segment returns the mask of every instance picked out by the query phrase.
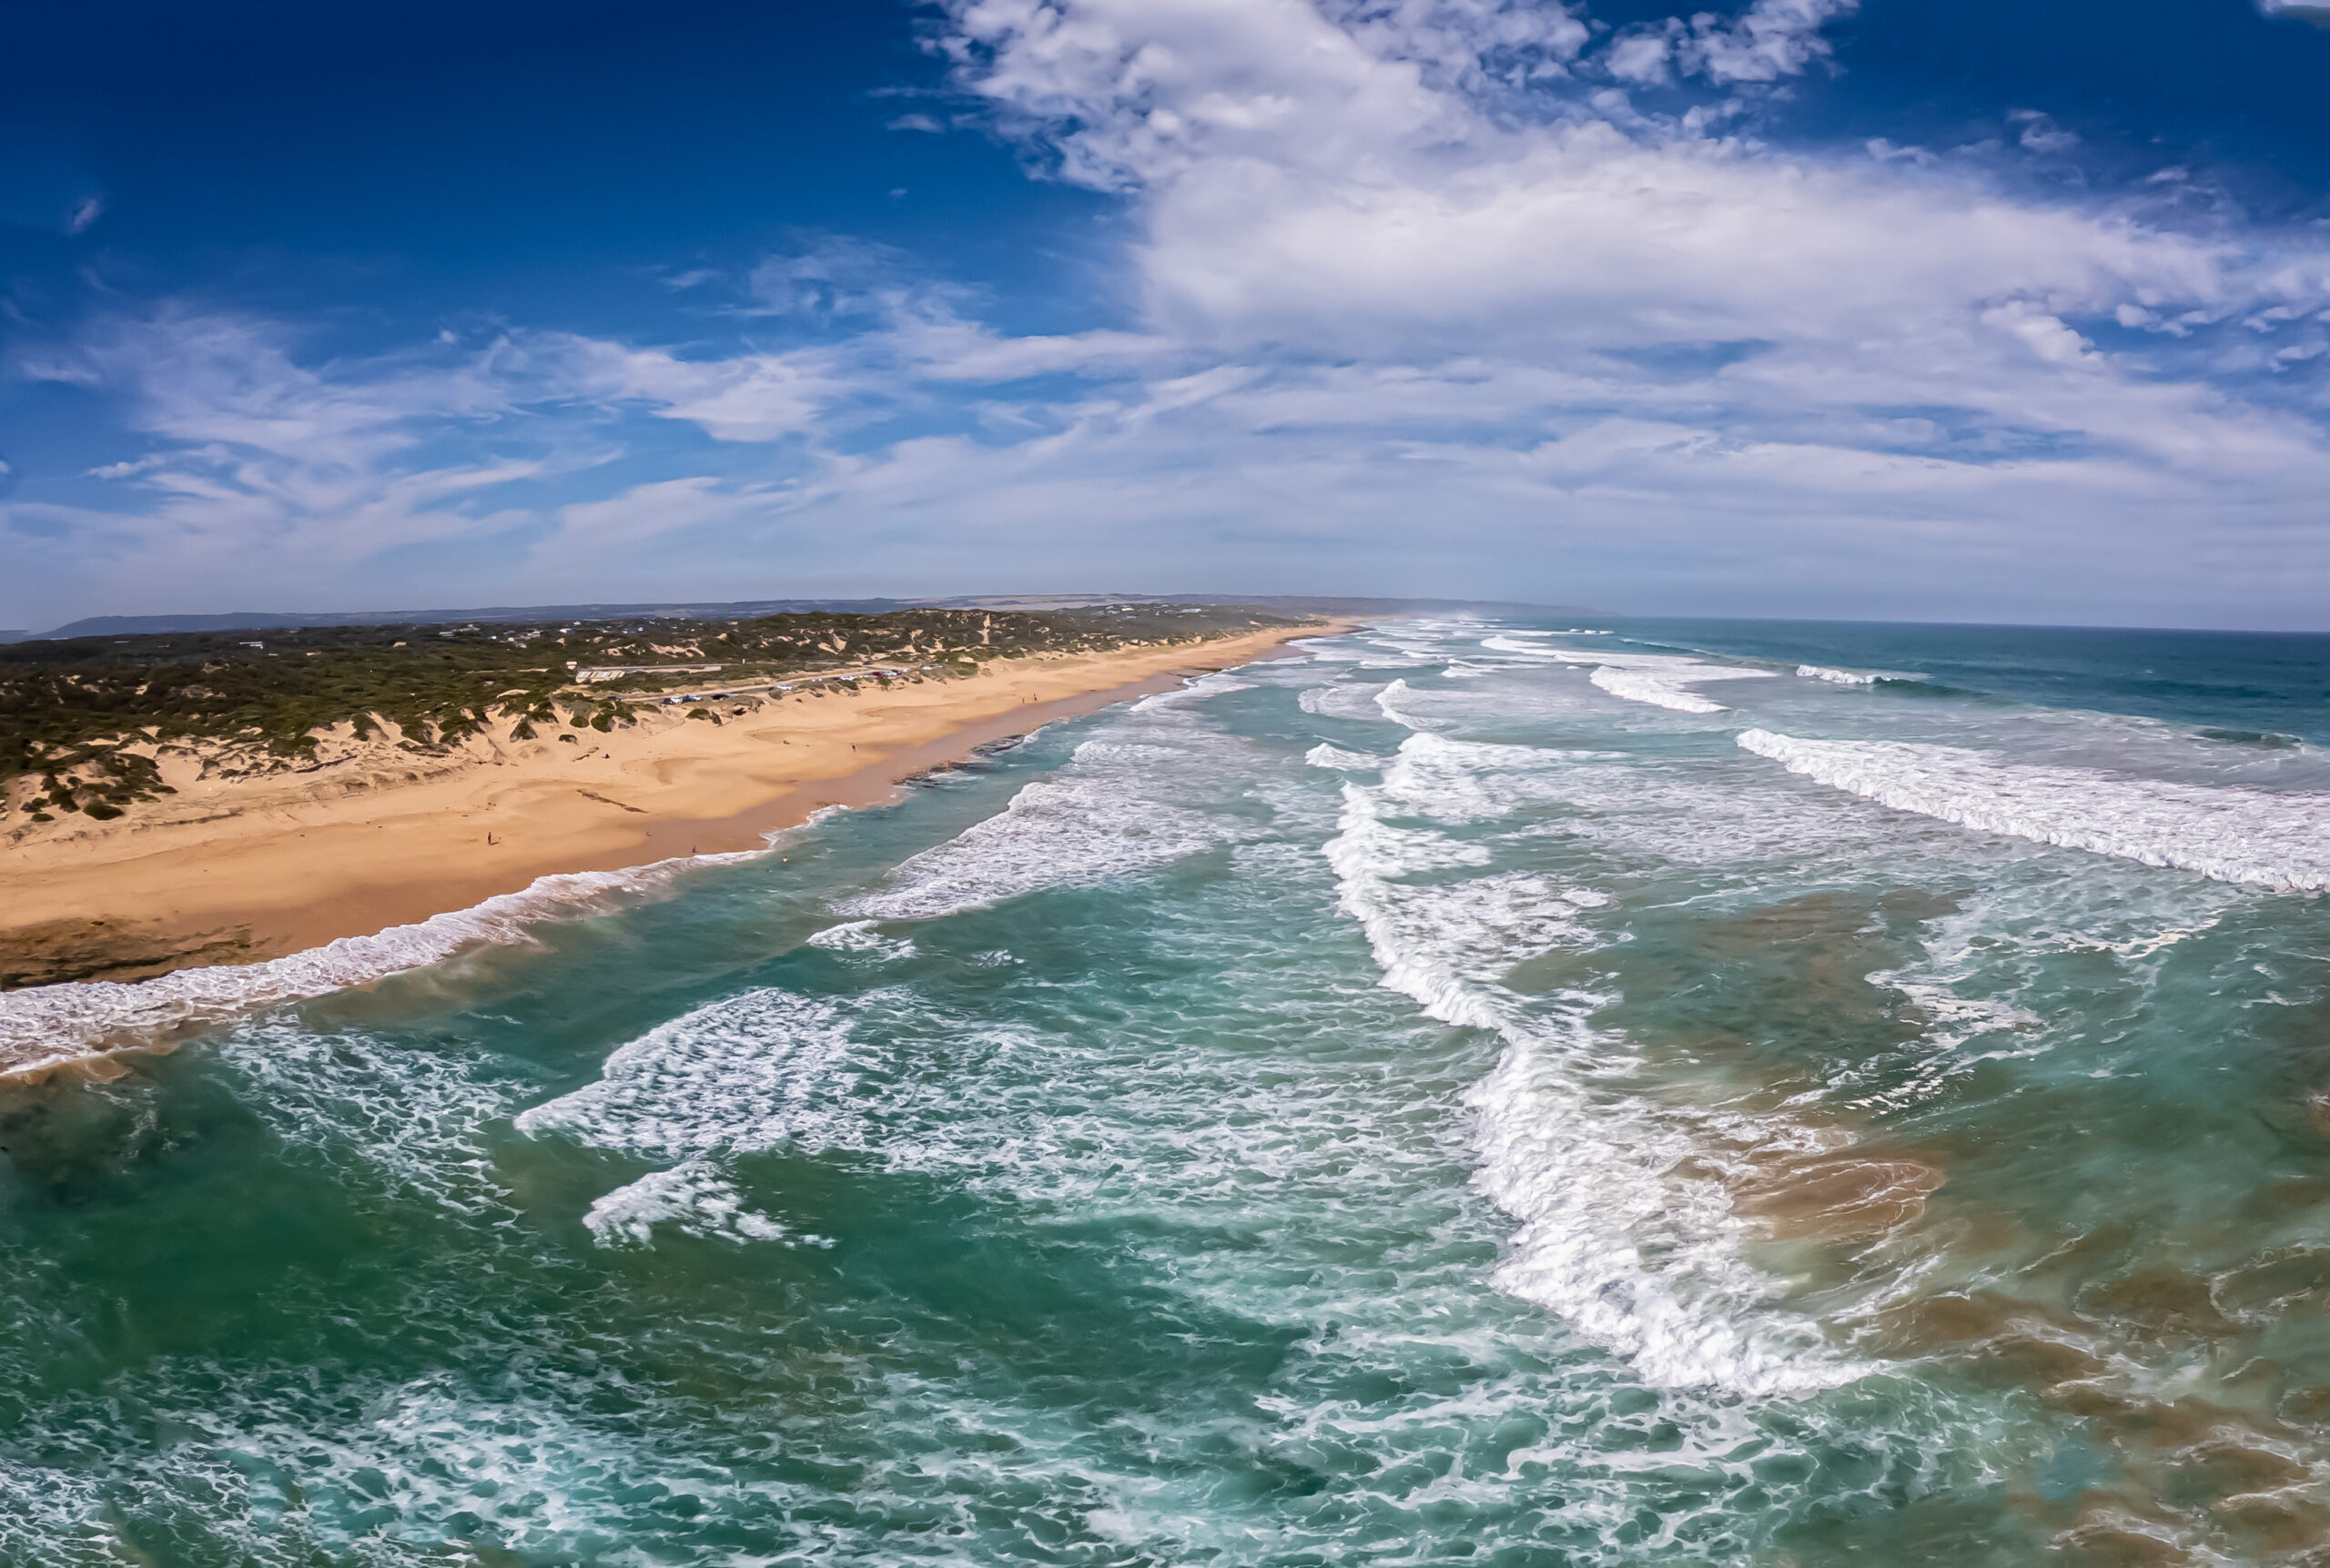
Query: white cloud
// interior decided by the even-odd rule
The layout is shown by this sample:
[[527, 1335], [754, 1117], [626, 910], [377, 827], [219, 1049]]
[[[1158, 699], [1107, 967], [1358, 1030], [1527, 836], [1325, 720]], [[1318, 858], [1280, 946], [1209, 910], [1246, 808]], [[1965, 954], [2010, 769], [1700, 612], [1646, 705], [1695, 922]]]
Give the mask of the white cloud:
[[2081, 138], [2075, 134], [2062, 127], [2047, 114], [2034, 109], [2017, 109], [2010, 112], [2006, 119], [2021, 127], [2017, 140], [2023, 148], [2044, 156], [2067, 153], [2081, 146]]
[[1691, 35], [1680, 50], [1686, 70], [1721, 84], [1771, 83], [1830, 59], [1833, 50], [1820, 31], [1829, 21], [1856, 10], [1859, 0], [1758, 0], [1734, 22], [1720, 22], [1703, 14], [1693, 17]]
[[[772, 339], [679, 349], [530, 329], [472, 353], [319, 361], [279, 329], [185, 311], [98, 332], [21, 370], [117, 393], [166, 457], [112, 466], [165, 498], [143, 521], [15, 508], [15, 517], [99, 538], [289, 538], [292, 561], [502, 529], [537, 541], [501, 597], [522, 597], [552, 560], [575, 582], [704, 563], [690, 592], [751, 592], [723, 562], [769, 561], [842, 590], [1148, 585], [1477, 592], [1710, 610], [2322, 622], [2330, 582], [2330, 463], [2318, 393], [2330, 255], [2318, 235], [2252, 227], [2177, 170], [2139, 201], [2031, 194], [1964, 157], [1877, 143], [1826, 154], [1760, 140], [1758, 114], [1791, 79], [1833, 65], [1822, 31], [1849, 0], [1761, 0], [1729, 21], [1696, 16], [1596, 35], [1576, 9], [1521, 0], [948, 0], [957, 83], [1056, 177], [1119, 194], [1130, 223], [1116, 326], [1016, 336], [983, 321], [979, 298], [897, 250], [830, 238], [754, 268], [730, 321]], [[495, 487], [574, 471], [601, 456], [624, 463], [621, 486], [510, 504]], [[2036, 108], [2012, 117], [2025, 150], [2056, 157], [2077, 141]]]
[[557, 510], [558, 533], [544, 542], [543, 554], [578, 549], [597, 551], [709, 528], [725, 528], [767, 516], [776, 510], [767, 486], [731, 488], [714, 476], [694, 476], [639, 484], [606, 500], [566, 504]]
[[1670, 82], [1676, 29], [1631, 30], [1619, 35], [1604, 53], [1603, 63], [1609, 75], [1621, 81], [1646, 86], [1664, 86]]
[[693, 423], [718, 441], [769, 441], [812, 430], [829, 405], [846, 390], [825, 352], [750, 353], [713, 359], [683, 359], [666, 350], [637, 349], [608, 341], [565, 335], [545, 339], [533, 346], [545, 373], [580, 396], [646, 407], [661, 417]]

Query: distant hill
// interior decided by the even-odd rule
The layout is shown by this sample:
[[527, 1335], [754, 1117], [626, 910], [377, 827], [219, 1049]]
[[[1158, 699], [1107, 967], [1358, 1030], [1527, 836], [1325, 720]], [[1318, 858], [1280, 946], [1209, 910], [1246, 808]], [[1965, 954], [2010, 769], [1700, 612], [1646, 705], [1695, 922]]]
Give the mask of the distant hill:
[[246, 612], [218, 614], [89, 617], [39, 633], [0, 632], [0, 642], [182, 632], [281, 630], [307, 627], [608, 621], [654, 618], [701, 620], [745, 619], [778, 613], [880, 614], [910, 608], [1038, 612], [1111, 604], [1250, 605], [1290, 613], [1356, 615], [1465, 610], [1583, 615], [1598, 613], [1580, 607], [1484, 601], [1269, 595], [1095, 593], [964, 596], [936, 598], [831, 600], [802, 599], [717, 602], [607, 603], [337, 612]]
[[591, 622], [646, 618], [702, 619], [751, 618], [782, 612], [883, 613], [923, 602], [876, 600], [794, 600], [702, 603], [578, 604], [336, 612], [247, 612], [216, 614], [88, 617], [35, 635], [41, 640], [164, 633], [319, 627], [562, 621]]

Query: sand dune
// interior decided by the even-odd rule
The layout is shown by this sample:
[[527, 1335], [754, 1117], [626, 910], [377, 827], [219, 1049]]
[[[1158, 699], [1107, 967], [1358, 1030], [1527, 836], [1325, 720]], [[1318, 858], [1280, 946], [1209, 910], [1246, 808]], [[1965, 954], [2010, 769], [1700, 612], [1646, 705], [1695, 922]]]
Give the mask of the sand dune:
[[256, 961], [475, 904], [553, 872], [617, 868], [677, 855], [757, 848], [765, 833], [799, 822], [823, 804], [866, 804], [888, 796], [898, 781], [998, 739], [1177, 682], [1183, 675], [1249, 662], [1322, 627], [1276, 629], [1208, 643], [993, 661], [980, 674], [662, 708], [612, 732], [544, 725], [522, 741], [509, 720], [448, 755], [414, 754], [388, 740], [326, 739], [313, 768], [238, 775], [166, 757], [165, 774], [179, 793], [106, 823], [75, 817], [15, 833], [0, 851], [0, 986], [141, 977], [191, 965]]

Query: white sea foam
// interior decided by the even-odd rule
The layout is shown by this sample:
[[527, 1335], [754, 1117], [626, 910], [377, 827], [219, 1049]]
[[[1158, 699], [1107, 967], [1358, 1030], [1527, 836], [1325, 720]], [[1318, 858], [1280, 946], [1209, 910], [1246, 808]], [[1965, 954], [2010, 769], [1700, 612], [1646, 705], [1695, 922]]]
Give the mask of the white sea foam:
[[649, 1245], [659, 1224], [694, 1236], [747, 1241], [818, 1242], [824, 1239], [793, 1237], [782, 1223], [748, 1209], [744, 1199], [714, 1160], [701, 1157], [667, 1169], [656, 1171], [606, 1194], [593, 1202], [584, 1218], [585, 1226], [603, 1247]]
[[2330, 889], [2330, 794], [2201, 786], [2083, 769], [2017, 764], [1991, 753], [1913, 743], [1806, 740], [1753, 728], [1737, 736], [1738, 745], [1806, 777], [1890, 806], [1974, 828], [2197, 873], [2217, 879], [2288, 890]]
[[1588, 677], [1592, 683], [1615, 696], [1691, 714], [1711, 714], [1728, 711], [1724, 707], [1667, 678], [1636, 672], [1603, 667], [1595, 669]]
[[1552, 649], [1555, 657], [1564, 663], [1595, 665], [1588, 678], [1593, 684], [1616, 697], [1701, 716], [1724, 712], [1727, 709], [1691, 689], [1699, 684], [1717, 681], [1771, 678], [1774, 672], [1712, 664], [1676, 655], [1583, 652]]
[[234, 1028], [216, 1047], [217, 1065], [248, 1091], [238, 1098], [301, 1159], [334, 1171], [358, 1189], [386, 1188], [400, 1195], [422, 1198], [461, 1214], [499, 1221], [510, 1214], [507, 1189], [491, 1153], [491, 1130], [518, 1101], [525, 1087], [475, 1051], [391, 1042], [354, 1027], [322, 1033], [290, 1017], [250, 1019]]
[[1918, 977], [1906, 970], [1871, 972], [1866, 979], [1899, 993], [1915, 1007], [1924, 1023], [1924, 1049], [1953, 1049], [1982, 1036], [2012, 1034], [2037, 1028], [2042, 1021], [2027, 1009], [1996, 997], [1965, 996], [1948, 981]]
[[562, 1136], [590, 1147], [676, 1162], [601, 1196], [583, 1218], [595, 1240], [611, 1247], [648, 1245], [658, 1226], [704, 1238], [826, 1247], [829, 1239], [792, 1231], [780, 1221], [751, 1209], [728, 1170], [733, 1158], [790, 1145], [806, 1151], [865, 1146], [866, 1120], [854, 1102], [863, 1066], [846, 1018], [834, 1004], [764, 987], [700, 1007], [653, 1029], [608, 1056], [597, 1081], [519, 1114], [514, 1126], [527, 1137]]
[[1411, 997], [1435, 1019], [1494, 1031], [1506, 1044], [1496, 1068], [1468, 1090], [1481, 1188], [1522, 1224], [1494, 1277], [1501, 1288], [1555, 1311], [1585, 1338], [1626, 1358], [1653, 1384], [1768, 1393], [1836, 1386], [1866, 1370], [1832, 1351], [1811, 1322], [1774, 1304], [1778, 1285], [1744, 1261], [1745, 1228], [1714, 1178], [1687, 1175], [1713, 1136], [1732, 1146], [1771, 1147], [1812, 1136], [1801, 1127], [1730, 1117], [1695, 1134], [1690, 1116], [1653, 1103], [1621, 1081], [1631, 1063], [1624, 1042], [1591, 1028], [1592, 996], [1526, 999], [1502, 983], [1513, 966], [1545, 951], [1590, 943], [1589, 912], [1606, 899], [1533, 873], [1509, 871], [1452, 883], [1448, 870], [1488, 862], [1481, 845], [1389, 819], [1432, 811], [1444, 819], [1474, 817], [1494, 796], [1484, 784], [1457, 784], [1468, 760], [1507, 769], [1562, 767], [1560, 754], [1414, 736], [1376, 788], [1346, 782], [1340, 834], [1325, 846], [1343, 908], [1363, 929], [1387, 986]]
[[514, 1125], [528, 1137], [558, 1132], [592, 1146], [678, 1161], [705, 1156], [766, 1149], [791, 1138], [822, 1147], [835, 1140], [825, 1129], [856, 1125], [836, 1107], [848, 1094], [852, 1042], [842, 1017], [832, 1006], [782, 990], [764, 987], [700, 1007], [652, 1030], [608, 1056], [598, 1081], [521, 1113]]
[[828, 950], [893, 959], [909, 956], [915, 949], [911, 940], [893, 938], [879, 933], [876, 920], [864, 919], [846, 922], [822, 929], [805, 939], [804, 945]]
[[1404, 813], [1444, 823], [1474, 822], [1501, 816], [1524, 804], [1563, 798], [1568, 791], [1567, 774], [1579, 761], [1603, 760], [1607, 754], [1579, 753], [1457, 740], [1433, 733], [1418, 733], [1405, 739], [1382, 784], [1382, 798], [1399, 804]]
[[767, 851], [677, 857], [621, 871], [572, 873], [542, 876], [522, 891], [488, 899], [476, 905], [257, 964], [187, 969], [138, 983], [86, 982], [36, 987], [0, 994], [0, 1074], [37, 1073], [113, 1048], [143, 1044], [222, 1023], [268, 1006], [321, 996], [432, 964], [471, 947], [533, 942], [532, 927], [544, 922], [601, 915], [640, 895], [663, 892], [685, 873], [709, 866], [752, 861]]
[[1305, 754], [1305, 763], [1311, 766], [1344, 771], [1371, 771], [1382, 768], [1386, 759], [1373, 754], [1350, 751], [1322, 742]]
[[1002, 811], [891, 869], [879, 886], [835, 906], [845, 916], [880, 920], [933, 919], [992, 905], [1040, 890], [1109, 884], [1215, 847], [1233, 836], [1234, 823], [1163, 798], [1187, 773], [1193, 740], [1214, 733], [1191, 708], [1197, 699], [1252, 687], [1252, 683], [1210, 675], [1183, 691], [1133, 705], [1109, 729], [1077, 746], [1069, 764], [1055, 775], [1025, 784]]
[[1396, 679], [1374, 694], [1374, 704], [1381, 715], [1413, 730], [1427, 730], [1433, 726], [1403, 709], [1403, 702], [1413, 694], [1404, 679]]
[[1797, 676], [1843, 685], [1870, 685], [1879, 677], [1876, 674], [1807, 663], [1798, 665], [1796, 671]]
[[1133, 713], [1151, 713], [1192, 705], [1229, 693], [1255, 689], [1255, 683], [1223, 673], [1215, 673], [1193, 679], [1176, 690], [1146, 695], [1130, 705]]
[[1065, 778], [1028, 784], [1003, 811], [896, 867], [885, 887], [838, 905], [844, 914], [881, 920], [933, 919], [990, 905], [1043, 889], [1103, 884], [1203, 852], [1223, 841], [1223, 828], [1202, 814], [1165, 804], [1110, 780]]
[[1298, 693], [1297, 702], [1302, 710], [1320, 716], [1350, 719], [1380, 720], [1383, 715], [1373, 701], [1382, 687], [1370, 683], [1339, 684], [1308, 687]]

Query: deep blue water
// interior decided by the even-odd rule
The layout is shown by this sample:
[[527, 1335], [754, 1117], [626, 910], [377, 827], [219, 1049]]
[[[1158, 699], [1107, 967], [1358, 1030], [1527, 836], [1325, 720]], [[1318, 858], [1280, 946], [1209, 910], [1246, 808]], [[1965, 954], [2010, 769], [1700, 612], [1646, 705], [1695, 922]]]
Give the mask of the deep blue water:
[[2330, 745], [2330, 634], [1859, 622], [1628, 619], [1601, 622], [1643, 642], [1791, 663], [1841, 663], [1918, 673], [1955, 689], [2029, 703], [2142, 715], [2202, 727], [2283, 735]]

